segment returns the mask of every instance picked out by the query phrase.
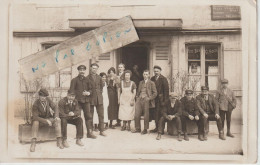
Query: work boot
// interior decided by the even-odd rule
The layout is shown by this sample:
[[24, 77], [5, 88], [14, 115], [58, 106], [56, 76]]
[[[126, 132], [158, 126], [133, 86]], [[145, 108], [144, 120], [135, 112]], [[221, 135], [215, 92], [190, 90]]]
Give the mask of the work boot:
[[204, 133], [203, 136], [204, 141], [207, 141], [208, 137], [207, 139], [207, 133]]
[[84, 146], [84, 145], [81, 140], [82, 139], [77, 139], [76, 142], [76, 144], [80, 146]]
[[159, 132], [158, 131], [158, 129], [156, 127], [155, 129], [150, 131], [150, 132], [155, 133]]
[[32, 138], [31, 142], [30, 151], [31, 152], [35, 152], [36, 142], [36, 138]]
[[103, 130], [101, 133], [100, 131], [100, 135], [105, 137], [106, 136], [107, 136], [104, 132]]
[[57, 140], [57, 147], [60, 147], [58, 148], [63, 149], [64, 147], [62, 143], [62, 141], [61, 137], [58, 137]]
[[203, 135], [199, 134], [198, 137], [198, 138], [200, 141], [204, 141]]
[[97, 138], [92, 132], [87, 134], [87, 138], [97, 139], [95, 138]]
[[147, 134], [147, 129], [144, 129], [141, 133], [142, 135]]
[[161, 138], [161, 134], [159, 132], [156, 138], [156, 140], [160, 140]]
[[224, 136], [224, 132], [222, 131], [220, 131], [219, 134], [219, 139], [224, 140], [226, 140]]
[[234, 138], [234, 135], [230, 133], [232, 132], [228, 131], [226, 135], [230, 137]]
[[184, 133], [184, 139], [185, 141], [189, 141], [189, 138], [187, 133]]
[[178, 141], [182, 141], [181, 134], [182, 133], [178, 133], [177, 139]]
[[65, 148], [69, 148], [69, 145], [66, 139], [64, 139], [62, 143], [62, 144]]
[[141, 129], [136, 129], [130, 132], [134, 133], [140, 133], [141, 131]]

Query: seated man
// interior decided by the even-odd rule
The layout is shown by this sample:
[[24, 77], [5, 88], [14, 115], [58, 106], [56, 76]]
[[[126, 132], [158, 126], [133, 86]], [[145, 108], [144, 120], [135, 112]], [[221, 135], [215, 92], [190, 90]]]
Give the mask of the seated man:
[[[158, 128], [158, 135], [156, 139], [159, 140], [161, 139], [161, 136], [163, 132], [166, 120], [167, 121], [176, 120], [176, 126], [178, 133], [178, 141], [182, 141], [181, 136], [181, 119], [180, 119], [182, 112], [181, 102], [177, 99], [178, 97], [178, 95], [174, 93], [171, 93], [168, 102], [166, 102], [166, 108], [163, 108], [161, 112], [162, 113], [162, 117], [160, 118]], [[170, 122], [167, 123], [170, 124]]]
[[138, 90], [136, 95], [137, 101], [136, 100], [135, 119], [135, 131], [132, 132], [134, 133], [141, 132], [141, 118], [142, 112], [144, 115], [144, 129], [141, 134], [147, 134], [147, 129], [149, 129], [149, 108], [154, 108], [155, 106], [155, 102], [154, 100], [157, 95], [157, 92], [156, 88], [155, 83], [150, 80], [149, 77], [150, 75], [148, 70], [144, 70], [143, 74], [144, 80], [142, 80], [139, 84]]
[[200, 122], [201, 128], [203, 131], [203, 138], [201, 134], [199, 134], [199, 139], [202, 140], [207, 140], [207, 135], [209, 131], [209, 128], [208, 121], [216, 121], [219, 133], [219, 137], [221, 140], [225, 140], [224, 134], [223, 131], [221, 119], [219, 113], [219, 107], [217, 102], [213, 95], [209, 94], [209, 88], [205, 86], [202, 86], [201, 89], [201, 94], [196, 97], [196, 100], [198, 108], [202, 116]]
[[69, 146], [69, 144], [67, 142], [67, 123], [72, 124], [76, 126], [76, 144], [80, 146], [83, 146], [83, 144], [81, 141], [81, 140], [83, 137], [83, 121], [81, 117], [80, 116], [80, 110], [78, 105], [78, 101], [75, 98], [75, 94], [73, 91], [69, 90], [67, 96], [60, 100], [58, 105], [59, 107], [59, 112], [61, 120], [61, 127], [63, 140], [62, 143], [64, 147], [68, 148]]
[[182, 123], [182, 130], [184, 134], [184, 140], [188, 141], [189, 139], [187, 133], [187, 126], [186, 124], [188, 120], [195, 121], [197, 123], [199, 134], [203, 133], [200, 131], [202, 131], [199, 126], [199, 116], [200, 114], [196, 104], [196, 100], [193, 97], [193, 91], [191, 90], [186, 90], [185, 93], [185, 97], [181, 98], [182, 106], [182, 115], [181, 119]]
[[[32, 152], [36, 151], [35, 150], [37, 134], [38, 135], [39, 126], [51, 126], [55, 127], [55, 129], [57, 140], [57, 146], [61, 149], [63, 149], [64, 148], [62, 144], [61, 135], [61, 122], [60, 120], [57, 106], [47, 97], [49, 95], [47, 90], [45, 89], [40, 89], [39, 94], [39, 99], [36, 100], [33, 105], [32, 112], [32, 138], [30, 150]], [[54, 111], [54, 116], [53, 113], [53, 109]]]

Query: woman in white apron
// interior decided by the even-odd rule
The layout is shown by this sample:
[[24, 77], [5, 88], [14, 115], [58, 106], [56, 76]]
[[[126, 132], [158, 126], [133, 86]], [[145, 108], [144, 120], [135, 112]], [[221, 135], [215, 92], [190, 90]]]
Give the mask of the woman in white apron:
[[[127, 130], [130, 131], [130, 128], [131, 120], [134, 120], [135, 108], [135, 102], [136, 88], [136, 84], [132, 81], [130, 79], [132, 73], [130, 70], [126, 70], [123, 76], [124, 80], [122, 80], [119, 86], [118, 93], [119, 110], [119, 114], [118, 118], [123, 121], [123, 125], [121, 129], [121, 131]], [[127, 127], [126, 124], [126, 123], [128, 123]]]
[[[105, 129], [109, 128], [108, 127], [108, 112], [109, 100], [108, 96], [107, 83], [107, 77], [106, 73], [102, 72], [101, 74], [100, 72], [101, 79], [102, 77], [103, 85], [103, 90], [102, 94], [103, 98], [104, 116]], [[93, 121], [94, 127], [94, 131], [98, 131], [98, 123], [99, 123], [98, 119], [98, 115], [96, 109], [97, 108], [94, 108]]]

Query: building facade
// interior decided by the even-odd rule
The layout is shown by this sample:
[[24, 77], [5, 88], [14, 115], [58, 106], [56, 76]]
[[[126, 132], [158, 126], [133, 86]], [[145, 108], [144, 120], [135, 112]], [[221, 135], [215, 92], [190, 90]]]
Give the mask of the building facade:
[[[96, 62], [100, 65], [99, 72], [107, 72], [110, 67], [116, 67], [120, 63], [124, 63], [127, 69], [132, 69], [133, 65], [138, 65], [140, 73], [145, 69], [149, 69], [153, 76], [153, 66], [158, 65], [162, 67], [162, 74], [168, 78], [171, 90], [182, 94], [183, 86], [194, 89], [198, 93], [201, 85], [207, 85], [213, 94], [218, 88], [221, 77], [228, 79], [230, 88], [234, 91], [238, 101], [238, 106], [234, 112], [233, 119], [241, 122], [242, 116], [242, 50], [241, 19], [240, 6], [223, 5], [219, 4], [215, 5], [177, 5], [179, 6], [158, 4], [150, 5], [139, 5], [135, 7], [124, 5], [123, 6], [110, 4], [70, 5], [45, 5], [25, 4], [12, 6], [12, 49], [10, 57], [15, 64], [11, 70], [13, 77], [11, 84], [13, 93], [17, 98], [15, 101], [15, 114], [19, 114], [24, 110], [26, 93], [33, 93], [33, 89], [28, 89], [19, 75], [19, 65], [18, 60], [34, 53], [47, 49], [68, 39], [121, 18], [127, 15], [131, 16], [139, 36], [140, 40], [105, 54], [101, 55], [97, 58], [81, 62], [88, 67], [90, 63]], [[67, 89], [69, 88], [71, 79], [77, 76], [77, 64], [44, 78], [44, 85], [49, 88], [55, 101], [66, 94]]]

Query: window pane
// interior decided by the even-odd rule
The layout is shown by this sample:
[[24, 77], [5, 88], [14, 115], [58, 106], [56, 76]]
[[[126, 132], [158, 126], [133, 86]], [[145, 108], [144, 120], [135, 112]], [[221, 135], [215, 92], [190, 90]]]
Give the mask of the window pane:
[[200, 61], [188, 61], [188, 68], [189, 74], [200, 74], [201, 72], [201, 68]]
[[200, 60], [200, 46], [188, 46], [188, 59], [191, 60], [191, 59], [196, 60]]
[[51, 74], [50, 76], [49, 74], [49, 81], [48, 79], [49, 85], [49, 87], [53, 88], [56, 87], [55, 83], [55, 79], [56, 75], [55, 74]]
[[61, 74], [60, 77], [60, 87], [70, 88], [68, 87], [70, 87], [71, 75], [69, 74]]
[[209, 90], [217, 90], [218, 88], [218, 78], [219, 80], [218, 76], [206, 76], [205, 79], [206, 83], [205, 81], [206, 86], [210, 87], [209, 88]]
[[218, 60], [218, 46], [214, 45], [206, 45], [205, 48], [205, 59], [208, 60]]
[[214, 74], [218, 74], [219, 72], [218, 65], [218, 61], [206, 61], [205, 70], [206, 68], [205, 73], [210, 75]]

